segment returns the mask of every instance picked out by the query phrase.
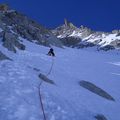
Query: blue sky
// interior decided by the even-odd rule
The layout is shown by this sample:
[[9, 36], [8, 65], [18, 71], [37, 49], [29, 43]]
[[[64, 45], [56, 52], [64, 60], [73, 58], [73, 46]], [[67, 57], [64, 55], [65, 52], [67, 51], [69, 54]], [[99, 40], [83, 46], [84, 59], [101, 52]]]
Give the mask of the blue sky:
[[31, 18], [37, 21], [44, 26], [49, 28], [53, 28], [62, 24], [63, 24], [64, 17], [65, 18], [66, 18], [74, 24], [79, 27], [81, 25], [83, 25], [89, 27], [94, 30], [103, 31], [110, 31], [114, 29], [120, 29], [120, 0], [0, 0], [0, 3], [5, 3], [7, 2], [13, 8], [25, 14]]

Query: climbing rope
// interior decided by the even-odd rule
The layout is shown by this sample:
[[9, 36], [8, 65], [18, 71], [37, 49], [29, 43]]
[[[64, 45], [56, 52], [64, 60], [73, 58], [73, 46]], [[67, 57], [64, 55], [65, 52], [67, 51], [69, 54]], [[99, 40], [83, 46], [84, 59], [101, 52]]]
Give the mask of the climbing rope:
[[[44, 120], [48, 120], [46, 118], [44, 106], [42, 101], [41, 88], [43, 81], [42, 79], [41, 81], [38, 88], [39, 88], [39, 92], [38, 90], [39, 94], [40, 102], [42, 110]], [[46, 77], [50, 75], [52, 71], [54, 63], [54, 58], [52, 56], [52, 61], [51, 66], [47, 74], [45, 75]]]
[[38, 90], [39, 94], [40, 102], [41, 106], [44, 119], [44, 120], [48, 120], [46, 118], [44, 107], [42, 100], [41, 89], [42, 82], [40, 82], [39, 87], [39, 92]]
[[52, 71], [54, 63], [54, 58], [52, 56], [52, 63], [50, 69], [46, 75], [46, 77], [50, 75]]

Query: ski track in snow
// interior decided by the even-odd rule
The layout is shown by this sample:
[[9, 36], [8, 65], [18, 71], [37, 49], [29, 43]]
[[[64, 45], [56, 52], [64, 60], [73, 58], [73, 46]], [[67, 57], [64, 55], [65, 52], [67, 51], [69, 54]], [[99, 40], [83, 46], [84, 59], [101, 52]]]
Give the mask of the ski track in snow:
[[[54, 81], [57, 85], [53, 85], [46, 83], [42, 83], [42, 93], [43, 103], [45, 108], [45, 112], [48, 120], [95, 120], [94, 116], [98, 114], [102, 114], [109, 120], [119, 120], [120, 116], [119, 114], [120, 108], [120, 75], [119, 77], [120, 66], [119, 55], [115, 54], [111, 54], [99, 52], [84, 50], [80, 50], [68, 48], [62, 49], [54, 47], [56, 55], [54, 59], [55, 62], [51, 74], [47, 77]], [[42, 120], [43, 117], [39, 101], [38, 90], [38, 84], [41, 82], [38, 76], [40, 72], [46, 75], [50, 69], [52, 60], [51, 57], [44, 55], [48, 52], [48, 48], [33, 44], [23, 39], [25, 45], [27, 46], [25, 51], [18, 51], [17, 54], [9, 54], [6, 49], [2, 49], [2, 52], [8, 55], [8, 56], [14, 60], [12, 61], [5, 60], [0, 62], [0, 89], [1, 93], [0, 98], [0, 120]], [[115, 102], [112, 102], [94, 94], [91, 92], [79, 86], [78, 82], [82, 80], [88, 81], [93, 83], [106, 91], [115, 98]], [[34, 68], [41, 70], [39, 71], [35, 71]]]

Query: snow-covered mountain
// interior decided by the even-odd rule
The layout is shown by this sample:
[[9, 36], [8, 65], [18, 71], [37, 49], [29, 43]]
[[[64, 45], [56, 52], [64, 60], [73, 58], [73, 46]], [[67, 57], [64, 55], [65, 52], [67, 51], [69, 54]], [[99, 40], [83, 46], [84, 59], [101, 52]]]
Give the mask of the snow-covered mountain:
[[71, 23], [69, 22], [65, 19], [65, 23], [61, 26], [57, 27], [56, 29], [52, 30], [53, 34], [58, 38], [65, 44], [63, 45], [74, 47], [80, 48], [91, 47], [97, 46], [97, 49], [100, 50], [105, 50], [105, 51], [113, 49], [120, 49], [120, 30], [113, 30], [111, 33], [101, 32], [92, 31], [92, 30], [86, 27], [82, 26], [79, 28], [78, 28]]
[[[76, 27], [71, 23], [65, 21], [65, 25], [54, 30], [52, 32], [25, 16], [21, 14], [14, 10], [8, 9], [2, 12], [0, 7], [0, 120], [45, 120], [41, 103], [41, 97], [45, 114], [46, 120], [120, 120], [120, 113], [119, 115], [120, 108], [120, 80], [119, 82], [120, 74], [120, 61], [119, 57], [120, 55], [119, 51], [111, 51], [105, 52], [101, 51], [99, 52], [91, 48], [87, 49], [74, 49], [70, 47], [66, 47], [62, 45], [61, 40], [67, 46], [73, 46], [80, 45], [81, 41], [87, 43], [85, 39], [90, 39], [95, 32], [87, 28], [81, 27], [80, 29]], [[56, 57], [52, 57], [46, 55], [49, 49], [49, 45], [54, 48]], [[102, 33], [106, 36], [112, 37], [117, 34], [119, 40], [119, 34], [115, 33], [112, 34], [108, 33]], [[68, 41], [67, 37], [71, 36], [71, 41]], [[89, 45], [93, 46], [89, 41]], [[102, 34], [101, 32], [97, 34]]]

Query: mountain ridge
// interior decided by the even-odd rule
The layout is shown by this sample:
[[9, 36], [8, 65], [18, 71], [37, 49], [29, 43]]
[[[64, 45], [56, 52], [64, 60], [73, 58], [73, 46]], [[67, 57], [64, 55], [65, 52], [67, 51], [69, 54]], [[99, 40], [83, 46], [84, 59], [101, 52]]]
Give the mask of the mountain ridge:
[[78, 28], [75, 26], [70, 22], [68, 22], [65, 18], [64, 24], [52, 30], [52, 33], [58, 38], [62, 41], [65, 46], [80, 48], [92, 47], [97, 46], [97, 50], [104, 50], [106, 51], [114, 49], [119, 49], [120, 47], [120, 30], [114, 30], [110, 32], [95, 31], [90, 29], [91, 28], [85, 27], [82, 25]]
[[[106, 51], [111, 50], [119, 50], [120, 48], [120, 30], [114, 30], [111, 32], [94, 31], [89, 28], [82, 25], [80, 27], [76, 27], [73, 23], [70, 22], [66, 19], [64, 19], [64, 24], [52, 30], [50, 30], [41, 25], [33, 20], [15, 10], [12, 9], [8, 6], [7, 5], [0, 5], [0, 36], [2, 39], [3, 46], [7, 48], [11, 51], [16, 52], [15, 46], [16, 47], [19, 49], [23, 50], [26, 48], [25, 47], [19, 39], [19, 37], [25, 38], [30, 41], [35, 43], [38, 44], [50, 47], [51, 46], [63, 47], [64, 46], [81, 49], [79, 48], [96, 47], [97, 49], [98, 50], [102, 50]], [[6, 7], [4, 8], [3, 6], [4, 6]], [[2, 6], [2, 10], [1, 7]]]
[[[120, 110], [120, 79], [119, 81], [120, 73], [119, 75], [120, 67], [120, 61], [119, 57], [120, 53], [116, 52], [108, 52], [110, 53], [103, 52], [91, 51], [91, 49], [84, 50], [82, 49], [72, 49], [71, 47], [79, 48], [81, 43], [81, 47], [86, 45], [93, 46], [94, 38], [92, 43], [87, 40], [83, 40], [88, 36], [89, 41], [89, 37], [93, 37], [97, 38], [99, 34], [105, 39], [104, 37], [108, 37], [112, 38], [109, 33], [102, 36], [99, 32], [95, 35], [93, 31], [89, 29], [82, 26], [80, 30], [77, 27], [65, 20], [65, 24], [61, 28], [61, 32], [65, 37], [61, 38], [57, 37], [49, 30], [28, 18], [28, 17], [13, 10], [6, 10], [0, 12], [0, 77], [0, 120], [43, 120], [42, 108], [44, 107], [45, 115], [48, 120], [115, 120], [119, 120], [120, 116], [119, 112]], [[46, 55], [49, 49], [49, 47], [54, 47], [55, 57]], [[93, 34], [95, 36], [90, 36]]]
[[[24, 50], [25, 48], [26, 47], [22, 45], [22, 41], [20, 41], [19, 37], [25, 38], [30, 41], [35, 43], [38, 44], [45, 46], [49, 46], [53, 45], [55, 46], [62, 47], [62, 45], [59, 39], [57, 39], [57, 37], [52, 34], [52, 32], [41, 25], [28, 17], [27, 16], [20, 13], [15, 10], [11, 9], [0, 10], [0, 36], [2, 39], [2, 41], [1, 41], [4, 47], [11, 51], [16, 52], [15, 46], [16, 47], [19, 49]], [[0, 6], [1, 8], [1, 4]]]

